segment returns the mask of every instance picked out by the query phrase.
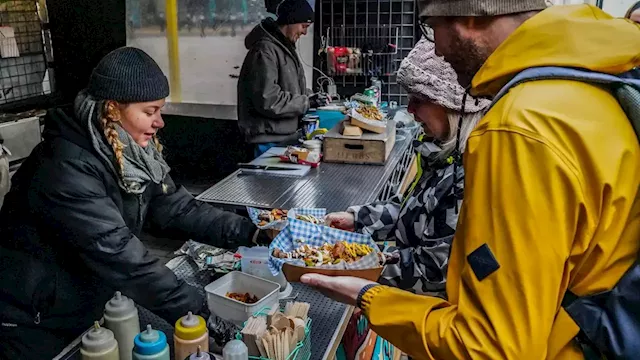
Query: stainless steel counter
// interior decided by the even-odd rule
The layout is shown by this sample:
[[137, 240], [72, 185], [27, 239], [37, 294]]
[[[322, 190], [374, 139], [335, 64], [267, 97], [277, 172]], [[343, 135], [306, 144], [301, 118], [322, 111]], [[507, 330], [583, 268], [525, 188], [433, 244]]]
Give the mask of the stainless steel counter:
[[323, 163], [316, 169], [312, 169], [309, 174], [301, 178], [264, 175], [250, 175], [237, 171], [199, 195], [197, 199], [228, 209], [241, 209], [247, 206], [262, 208], [326, 208], [328, 212], [345, 210], [348, 206], [365, 204], [378, 200], [385, 200], [397, 192], [403, 175], [409, 167], [413, 150], [412, 141], [417, 134], [417, 130], [398, 132], [398, 139], [385, 166]]

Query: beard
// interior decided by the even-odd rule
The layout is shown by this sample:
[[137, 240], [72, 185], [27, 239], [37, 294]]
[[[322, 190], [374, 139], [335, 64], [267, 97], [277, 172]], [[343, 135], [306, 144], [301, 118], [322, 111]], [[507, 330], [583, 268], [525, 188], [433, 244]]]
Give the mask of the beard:
[[453, 36], [446, 52], [444, 55], [446, 61], [450, 63], [457, 75], [459, 84], [465, 88], [470, 86], [473, 78], [480, 69], [491, 53], [486, 48], [470, 39]]

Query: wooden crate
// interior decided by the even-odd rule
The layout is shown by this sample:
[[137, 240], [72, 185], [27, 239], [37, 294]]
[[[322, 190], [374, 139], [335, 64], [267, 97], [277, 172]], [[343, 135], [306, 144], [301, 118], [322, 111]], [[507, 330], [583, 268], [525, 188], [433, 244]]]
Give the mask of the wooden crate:
[[357, 138], [351, 137], [346, 137], [341, 134], [343, 129], [344, 123], [339, 124], [328, 132], [324, 137], [324, 142], [323, 161], [328, 162], [332, 162], [362, 164], [374, 164], [383, 165], [388, 158], [395, 144], [395, 140], [396, 130], [393, 122], [390, 122], [385, 134], [378, 134], [365, 132], [363, 135]]

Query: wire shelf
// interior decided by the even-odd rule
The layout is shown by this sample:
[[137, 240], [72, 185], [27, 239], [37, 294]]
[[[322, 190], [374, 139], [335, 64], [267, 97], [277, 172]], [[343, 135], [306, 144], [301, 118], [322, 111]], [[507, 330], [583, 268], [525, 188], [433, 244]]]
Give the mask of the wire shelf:
[[[417, 25], [417, 8], [415, 0], [318, 0], [317, 18], [315, 27], [319, 35], [316, 44], [323, 52], [315, 58], [314, 64], [334, 79], [339, 94], [343, 97], [349, 96], [362, 91], [372, 85], [372, 77], [377, 77], [382, 83], [382, 101], [394, 101], [402, 105], [406, 105], [408, 101], [406, 93], [397, 82], [395, 74], [403, 58], [407, 56], [419, 37], [420, 31]], [[374, 38], [375, 33], [371, 33], [372, 29], [389, 29], [392, 33], [390, 42], [388, 36], [379, 36], [387, 43], [395, 44], [397, 53], [393, 55], [374, 55], [373, 58], [381, 58], [385, 60], [373, 60], [374, 66], [370, 66], [371, 62], [361, 63], [362, 71], [353, 73], [335, 72], [329, 75], [330, 70], [329, 59], [324, 49], [331, 46], [338, 46], [351, 47], [353, 53], [353, 45], [347, 41], [349, 34], [345, 33], [344, 45], [337, 41], [341, 39], [340, 28], [349, 29], [367, 29], [362, 31], [369, 31], [369, 37]], [[373, 67], [373, 71], [369, 71], [366, 66]], [[383, 63], [375, 66], [375, 61]]]
[[398, 51], [399, 28], [395, 26], [363, 27], [350, 26], [342, 26], [338, 27], [328, 27], [326, 31], [326, 45], [324, 49], [327, 57], [327, 69], [330, 76], [343, 75], [388, 76], [395, 74], [396, 69], [396, 58]]
[[13, 0], [0, 3], [0, 106], [18, 101], [51, 93], [53, 84], [50, 80], [49, 63], [52, 59], [50, 55], [50, 39], [48, 30], [43, 30], [43, 21], [42, 17], [46, 18], [46, 10], [35, 0]]

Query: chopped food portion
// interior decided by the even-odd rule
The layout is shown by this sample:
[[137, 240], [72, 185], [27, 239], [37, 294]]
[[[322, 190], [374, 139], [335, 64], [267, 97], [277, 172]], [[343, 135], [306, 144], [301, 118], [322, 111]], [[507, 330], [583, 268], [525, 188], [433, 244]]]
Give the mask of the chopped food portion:
[[296, 219], [318, 225], [320, 224], [324, 224], [324, 219], [321, 219], [311, 215], [298, 215], [297, 214]]
[[364, 117], [368, 119], [380, 121], [384, 119], [384, 117], [380, 112], [377, 107], [373, 106], [362, 106], [358, 108], [357, 107], [356, 112], [357, 112]]
[[232, 299], [248, 304], [252, 304], [257, 303], [259, 299], [254, 295], [247, 293], [241, 294], [243, 293], [235, 293], [227, 292], [225, 296]]
[[276, 248], [273, 252], [273, 256], [282, 259], [298, 259], [303, 260], [307, 267], [315, 267], [330, 264], [336, 264], [342, 261], [350, 263], [360, 260], [363, 257], [372, 253], [374, 249], [367, 245], [350, 243], [344, 241], [340, 241], [335, 244], [330, 244], [326, 243], [319, 247], [315, 246], [303, 245], [291, 252], [286, 252]]
[[259, 213], [258, 218], [260, 222], [257, 224], [260, 226], [265, 226], [269, 223], [276, 221], [287, 221], [288, 210], [278, 209], [274, 209], [272, 210], [263, 210]]

